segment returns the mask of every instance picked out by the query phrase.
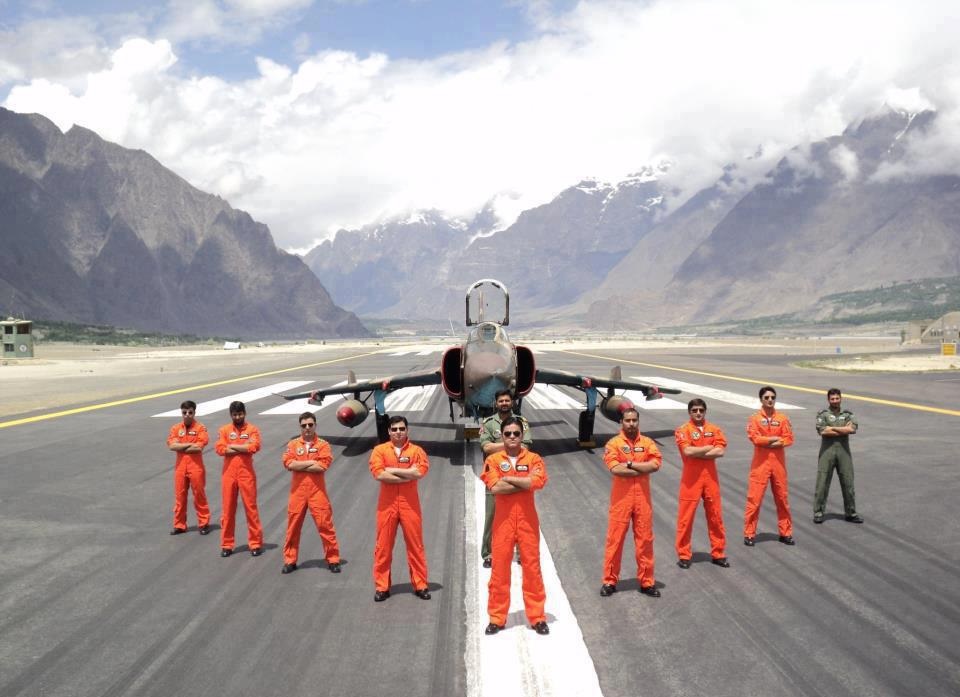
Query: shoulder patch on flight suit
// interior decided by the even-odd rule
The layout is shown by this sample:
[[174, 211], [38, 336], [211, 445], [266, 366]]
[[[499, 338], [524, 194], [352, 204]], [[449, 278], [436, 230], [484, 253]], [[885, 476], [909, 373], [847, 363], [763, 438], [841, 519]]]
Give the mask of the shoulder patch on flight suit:
[[701, 432], [696, 430], [691, 433], [691, 437], [694, 441], [695, 440], [699, 439], [701, 436]]
[[622, 446], [621, 447], [621, 451], [626, 454], [628, 454], [632, 451], [629, 445], [624, 445]]
[[298, 455], [302, 455], [304, 454], [304, 450], [302, 447], [298, 447], [296, 450], [296, 454]]
[[186, 433], [184, 429], [180, 429], [178, 435], [180, 436], [184, 436]]
[[231, 432], [228, 437], [229, 437], [230, 440], [234, 440], [237, 439], [237, 435], [235, 432]]
[[507, 472], [511, 470], [511, 463], [505, 460], [500, 463], [499, 468], [502, 472]]

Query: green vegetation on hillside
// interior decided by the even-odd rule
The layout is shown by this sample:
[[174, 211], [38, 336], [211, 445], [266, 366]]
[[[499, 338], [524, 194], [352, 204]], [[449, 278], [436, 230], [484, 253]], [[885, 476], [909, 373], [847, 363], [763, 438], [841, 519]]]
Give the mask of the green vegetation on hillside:
[[661, 328], [662, 332], [689, 330], [704, 334], [734, 334], [751, 335], [807, 329], [812, 326], [840, 329], [865, 325], [935, 319], [950, 311], [960, 310], [960, 277], [940, 277], [882, 285], [872, 289], [836, 293], [819, 298], [813, 310], [683, 327]]
[[44, 320], [35, 320], [33, 330], [35, 342], [65, 342], [85, 344], [134, 346], [172, 346], [194, 344], [217, 344], [229, 339], [217, 337], [201, 337], [191, 334], [173, 335], [100, 325], [82, 324]]

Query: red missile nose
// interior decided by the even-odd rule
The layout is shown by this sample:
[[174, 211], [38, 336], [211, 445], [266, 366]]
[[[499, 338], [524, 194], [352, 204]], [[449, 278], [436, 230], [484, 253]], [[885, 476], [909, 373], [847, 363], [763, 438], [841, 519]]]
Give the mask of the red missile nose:
[[337, 420], [344, 426], [350, 426], [355, 420], [357, 416], [355, 410], [348, 405], [344, 405], [337, 410], [336, 415]]
[[631, 409], [635, 409], [635, 406], [631, 400], [624, 398], [617, 408], [618, 412], [622, 415], [625, 410]]

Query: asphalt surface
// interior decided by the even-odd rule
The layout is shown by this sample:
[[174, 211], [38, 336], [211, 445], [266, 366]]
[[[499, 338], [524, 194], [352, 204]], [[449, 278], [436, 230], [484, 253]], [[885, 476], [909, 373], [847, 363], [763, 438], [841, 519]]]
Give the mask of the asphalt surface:
[[[210, 536], [198, 536], [191, 499], [190, 534], [170, 537], [173, 457], [163, 443], [173, 419], [153, 417], [189, 397], [199, 402], [286, 380], [315, 379], [318, 386], [340, 382], [348, 365], [362, 378], [432, 367], [440, 360], [435, 355], [374, 356], [0, 429], [0, 695], [412, 695], [482, 694], [484, 678], [467, 661], [467, 644], [483, 627], [467, 626], [467, 565], [480, 565], [465, 537], [464, 469], [481, 462], [477, 443], [464, 443], [439, 392], [422, 411], [409, 412], [412, 439], [426, 448], [433, 466], [420, 487], [433, 600], [423, 602], [411, 593], [400, 535], [395, 553], [393, 598], [374, 604], [371, 569], [377, 485], [370, 477], [366, 459], [376, 436], [372, 418], [352, 431], [338, 425], [332, 407], [318, 411], [318, 432], [331, 442], [336, 457], [327, 479], [344, 563], [342, 574], [330, 574], [322, 561], [322, 546], [309, 518], [304, 527], [299, 571], [280, 576], [289, 474], [278, 464], [286, 440], [297, 432], [296, 415], [260, 415], [281, 401], [271, 397], [248, 404], [248, 419], [262, 428], [265, 446], [256, 458], [266, 553], [256, 559], [246, 553], [244, 515], [238, 515], [238, 551], [228, 559], [219, 558], [219, 525]], [[576, 446], [576, 410], [523, 408], [534, 429], [534, 449], [546, 457], [551, 481], [537, 497], [542, 529], [605, 696], [631, 695], [931, 695], [960, 695], [960, 517], [956, 512], [958, 481], [951, 434], [958, 430], [957, 377], [949, 374], [842, 374], [789, 367], [795, 357], [690, 351], [599, 351], [538, 354], [541, 366], [605, 375], [618, 362], [625, 375], [657, 375], [750, 396], [765, 383], [778, 385], [779, 399], [805, 408], [789, 412], [798, 441], [787, 453], [796, 547], [779, 544], [772, 496], [764, 498], [756, 548], [742, 546], [742, 520], [751, 448], [743, 432], [750, 409], [708, 398], [708, 418], [725, 428], [731, 445], [719, 465], [731, 569], [712, 566], [703, 515], [697, 514], [692, 569], [679, 570], [673, 546], [680, 466], [671, 431], [687, 418], [684, 410], [643, 410], [640, 428], [661, 443], [665, 466], [652, 477], [659, 600], [636, 594], [632, 542], [626, 544], [620, 592], [606, 599], [598, 596], [610, 482], [598, 449], [584, 452]], [[812, 424], [830, 386], [839, 386], [861, 425], [852, 440], [861, 526], [843, 521], [839, 484], [833, 481], [825, 524], [811, 523], [818, 439]], [[207, 453], [207, 489], [214, 521], [220, 519], [219, 458]], [[600, 445], [618, 428], [598, 415], [597, 434]], [[199, 418], [212, 432], [229, 418], [220, 412]], [[171, 375], [169, 385], [153, 381], [143, 393], [186, 386]], [[266, 359], [261, 372], [282, 367]]]

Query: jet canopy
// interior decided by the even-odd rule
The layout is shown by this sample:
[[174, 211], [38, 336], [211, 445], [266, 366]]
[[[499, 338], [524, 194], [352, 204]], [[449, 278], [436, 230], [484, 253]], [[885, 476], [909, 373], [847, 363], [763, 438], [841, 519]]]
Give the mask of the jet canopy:
[[466, 326], [473, 326], [487, 322], [505, 326], [509, 324], [509, 294], [507, 288], [500, 282], [494, 279], [482, 279], [469, 286], [466, 292]]

